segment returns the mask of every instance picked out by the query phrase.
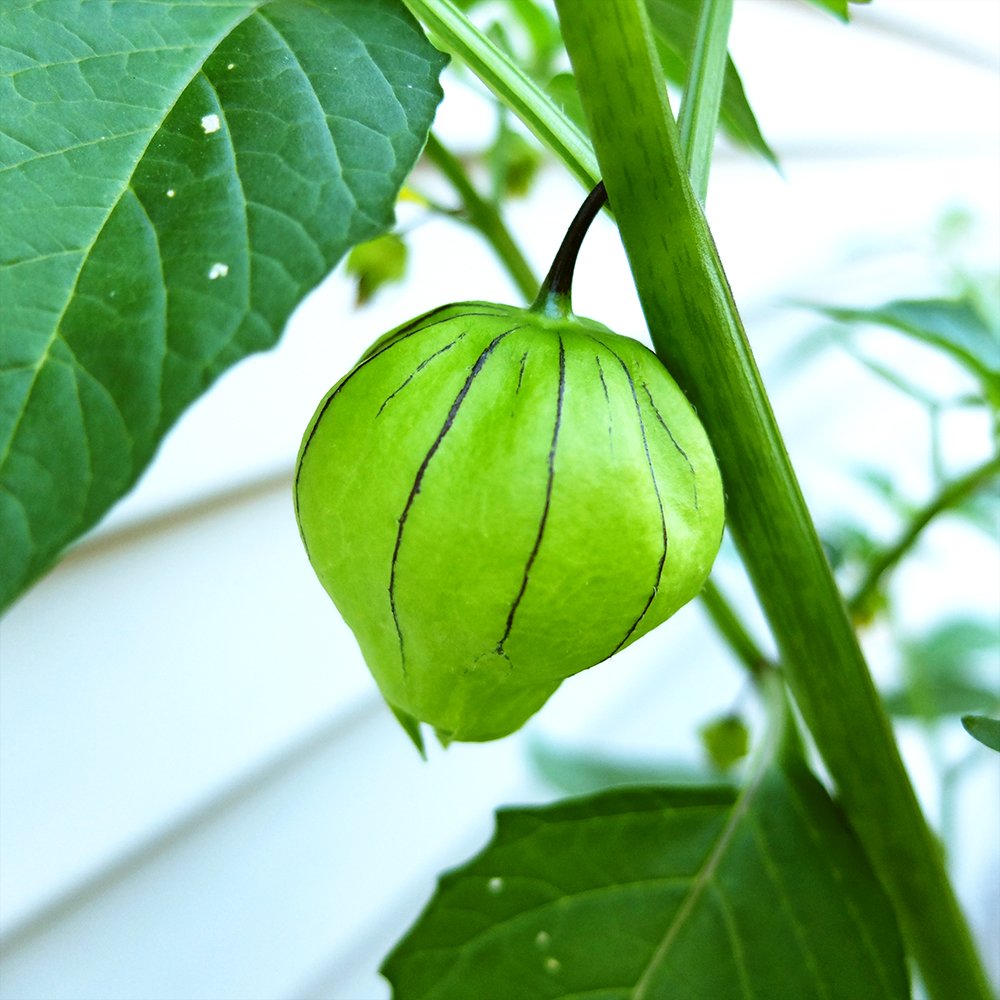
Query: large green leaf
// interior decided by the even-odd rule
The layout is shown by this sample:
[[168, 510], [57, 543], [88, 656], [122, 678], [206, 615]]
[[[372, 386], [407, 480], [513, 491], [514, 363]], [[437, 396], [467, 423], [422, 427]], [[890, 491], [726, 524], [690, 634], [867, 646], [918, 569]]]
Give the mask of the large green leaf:
[[766, 770], [762, 780], [739, 798], [728, 788], [652, 788], [615, 791], [548, 807], [500, 811], [494, 839], [478, 857], [440, 880], [438, 891], [419, 921], [382, 966], [398, 1000], [521, 1000], [586, 997], [590, 1000], [721, 1000], [766, 997], [892, 1000], [909, 996], [907, 974], [893, 912], [842, 814], [803, 764], [794, 759]]
[[0, 434], [0, 606], [7, 604], [132, 485], [181, 411], [236, 360], [274, 345], [292, 309], [352, 245], [373, 237], [391, 225], [396, 194], [421, 150], [441, 92], [437, 78], [445, 60], [398, 0], [279, 0], [264, 7], [256, 2], [63, 2], [39, 0], [0, 6], [0, 160], [2, 320]]

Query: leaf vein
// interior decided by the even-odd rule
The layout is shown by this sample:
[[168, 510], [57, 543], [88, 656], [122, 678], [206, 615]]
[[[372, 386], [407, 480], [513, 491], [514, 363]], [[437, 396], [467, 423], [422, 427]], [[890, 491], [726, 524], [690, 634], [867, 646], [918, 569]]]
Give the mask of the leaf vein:
[[894, 991], [892, 980], [877, 948], [869, 932], [867, 923], [863, 920], [852, 897], [847, 891], [847, 884], [842, 871], [835, 863], [829, 850], [824, 849], [819, 830], [814, 823], [796, 785], [789, 781], [788, 792], [790, 801], [812, 840], [830, 871], [833, 878], [843, 889], [841, 896], [850, 918], [856, 927], [874, 964], [887, 996], [891, 996]]
[[[778, 894], [781, 907], [785, 912], [791, 924], [804, 961], [812, 974], [819, 990], [824, 997], [830, 996], [827, 984], [821, 974], [816, 962], [816, 958], [808, 942], [806, 930], [795, 911], [786, 888], [780, 877], [780, 871], [769, 851], [766, 836], [755, 816], [751, 813], [748, 817], [748, 823], [766, 872]], [[784, 784], [788, 783], [786, 777]]]

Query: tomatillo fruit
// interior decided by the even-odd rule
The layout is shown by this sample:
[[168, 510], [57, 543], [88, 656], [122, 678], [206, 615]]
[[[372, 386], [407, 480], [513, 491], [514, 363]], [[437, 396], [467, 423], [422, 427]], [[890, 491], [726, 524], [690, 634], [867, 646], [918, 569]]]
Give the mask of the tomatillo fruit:
[[700, 591], [720, 545], [724, 519], [723, 488], [709, 441], [692, 407], [656, 356], [641, 344], [570, 312], [568, 287], [579, 238], [566, 277], [556, 267], [531, 310], [477, 301], [441, 306], [384, 335], [324, 397], [303, 436], [295, 483], [296, 515], [311, 564], [356, 638], [385, 699], [422, 750], [419, 721], [433, 725], [443, 742], [495, 740], [514, 731], [539, 709], [565, 678], [605, 660], [663, 622]]

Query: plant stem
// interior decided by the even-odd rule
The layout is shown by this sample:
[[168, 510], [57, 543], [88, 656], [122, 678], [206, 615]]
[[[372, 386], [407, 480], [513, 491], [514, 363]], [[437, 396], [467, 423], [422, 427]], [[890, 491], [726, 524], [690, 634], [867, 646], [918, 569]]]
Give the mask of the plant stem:
[[926, 526], [935, 516], [952, 507], [1000, 474], [1000, 456], [994, 456], [962, 477], [948, 484], [926, 505], [913, 515], [906, 529], [896, 543], [885, 549], [872, 560], [863, 581], [849, 601], [849, 609], [856, 619], [865, 620], [874, 597], [885, 574], [896, 565], [913, 546]]
[[775, 666], [757, 645], [727, 599], [717, 587], [710, 577], [705, 583], [699, 596], [718, 630], [757, 683], [763, 674], [774, 670]]
[[588, 191], [601, 179], [590, 142], [577, 127], [531, 79], [473, 25], [463, 13], [449, 0], [404, 0], [407, 7], [432, 32], [443, 47], [458, 56], [493, 92], [577, 177]]
[[976, 950], [949, 882], [938, 845], [923, 816], [790, 463], [701, 208], [688, 179], [644, 5], [638, 0], [555, 0], [601, 168], [656, 351], [696, 408], [716, 451], [729, 502], [728, 521], [777, 642], [785, 676], [839, 790], [843, 804], [895, 908], [905, 940], [934, 1000], [986, 998], [991, 995]]
[[707, 193], [711, 161], [718, 122], [728, 50], [728, 38], [733, 10], [733, 0], [701, 0], [698, 27], [695, 46], [689, 66], [678, 121], [680, 141], [691, 182], [700, 202], [704, 204]]
[[[701, 203], [705, 202], [720, 108], [728, 46], [728, 37], [732, 14], [732, 0], [701, 0], [698, 29], [680, 109], [678, 125], [680, 142], [691, 183]], [[774, 666], [756, 644], [729, 601], [709, 577], [699, 595], [717, 629], [758, 685], [764, 672]]]
[[535, 297], [538, 290], [538, 281], [516, 242], [495, 207], [481, 197], [459, 161], [431, 132], [428, 137], [425, 153], [451, 183], [462, 200], [468, 223], [479, 231], [491, 245], [526, 301], [531, 302]]
[[[680, 144], [692, 186], [703, 205], [706, 196], [722, 94], [733, 0], [701, 0], [695, 46], [689, 67], [678, 119]], [[765, 669], [773, 666], [754, 641], [733, 607], [710, 577], [699, 595], [717, 629], [758, 684]]]

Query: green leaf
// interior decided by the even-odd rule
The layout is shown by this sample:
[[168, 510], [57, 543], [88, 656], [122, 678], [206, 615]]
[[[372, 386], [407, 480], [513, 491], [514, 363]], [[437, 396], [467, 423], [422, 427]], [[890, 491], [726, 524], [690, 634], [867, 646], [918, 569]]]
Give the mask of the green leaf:
[[484, 851], [463, 867], [442, 877], [432, 902], [382, 967], [396, 1000], [499, 1000], [585, 996], [594, 1000], [774, 997], [904, 998], [910, 996], [903, 953], [892, 910], [840, 810], [801, 762], [770, 767], [760, 782], [739, 799], [727, 788], [651, 788], [612, 792], [542, 808], [499, 811], [496, 834]]
[[0, 357], [0, 551], [2, 555], [2, 606], [49, 567], [67, 544], [92, 525], [135, 482], [178, 415], [226, 369], [247, 354], [273, 346], [293, 308], [350, 247], [389, 228], [397, 192], [419, 153], [441, 92], [437, 77], [445, 61], [398, 0], [287, 0], [212, 4], [124, 2], [73, 4], [41, 1], [6, 5], [0, 11], [0, 91], [5, 121], [0, 143], [0, 199], [3, 203], [0, 305], [6, 335]]
[[967, 676], [972, 668], [971, 658], [978, 653], [987, 651], [1000, 644], [1000, 628], [995, 624], [972, 618], [960, 618], [950, 620], [935, 628], [919, 641], [904, 644], [904, 652], [910, 669], [925, 677], [934, 677], [954, 674]]
[[701, 728], [700, 733], [704, 747], [714, 768], [724, 773], [738, 761], [745, 757], [748, 751], [749, 733], [744, 720], [737, 715], [727, 715], [712, 721]]
[[[658, 48], [664, 75], [674, 83], [682, 87], [686, 80], [689, 62], [696, 43], [700, 0], [647, 0], [647, 10], [658, 41]], [[737, 70], [731, 58], [727, 57], [719, 119], [727, 135], [736, 143], [757, 152], [770, 162], [777, 165], [777, 158], [762, 136], [754, 114], [750, 106]]]
[[618, 758], [604, 754], [590, 753], [534, 741], [529, 748], [530, 763], [537, 774], [550, 785], [566, 794], [581, 795], [614, 788], [653, 784], [678, 786], [704, 785], [720, 780], [705, 768], [678, 761], [637, 760], [633, 758]]
[[536, 76], [545, 72], [552, 62], [562, 50], [562, 42], [558, 22], [548, 10], [532, 0], [509, 0], [510, 5], [524, 27], [530, 38], [533, 51], [532, 68]]
[[406, 272], [408, 254], [407, 245], [397, 233], [387, 233], [373, 240], [357, 245], [349, 254], [346, 267], [347, 273], [357, 280], [356, 305], [360, 306], [368, 302], [382, 285], [402, 280]]
[[849, 323], [868, 323], [886, 326], [941, 349], [970, 371], [981, 383], [985, 394], [995, 408], [1000, 407], [1000, 330], [989, 324], [971, 297], [962, 299], [900, 300], [870, 309], [818, 306], [816, 310], [837, 321]]
[[562, 72], [553, 77], [546, 88], [549, 95], [566, 116], [585, 134], [589, 134], [586, 119], [576, 86], [575, 79], [572, 73]]
[[849, 21], [848, 0], [810, 0], [814, 5], [826, 10], [845, 22]]
[[503, 125], [500, 130], [494, 143], [486, 155], [494, 178], [494, 189], [500, 200], [507, 198], [520, 198], [528, 194], [543, 162], [543, 155], [541, 150], [518, 132]]
[[906, 686], [888, 693], [883, 697], [887, 710], [895, 716], [931, 719], [968, 712], [994, 709], [1000, 697], [997, 692], [987, 689], [976, 677], [975, 664], [977, 655], [996, 647], [1000, 640], [997, 628], [973, 619], [959, 619], [949, 621], [934, 629], [921, 639], [901, 644]]
[[995, 484], [986, 484], [983, 488], [971, 494], [955, 505], [954, 512], [995, 540], [1000, 541], [1000, 492]]
[[861, 526], [847, 521], [834, 524], [822, 533], [822, 543], [832, 568], [836, 570], [846, 564], [870, 561], [880, 550], [879, 543]]
[[894, 717], [931, 719], [973, 711], [990, 710], [996, 706], [998, 699], [996, 693], [956, 678], [943, 677], [922, 686], [919, 690], [909, 689], [893, 691], [886, 694], [883, 700], [887, 711]]
[[994, 750], [1000, 752], [1000, 720], [972, 715], [962, 717], [963, 726], [977, 741]]
[[[832, 13], [845, 23], [849, 21], [849, 11], [848, 4], [849, 0], [810, 0], [814, 5]], [[867, 4], [872, 0], [850, 0], [851, 3]]]

